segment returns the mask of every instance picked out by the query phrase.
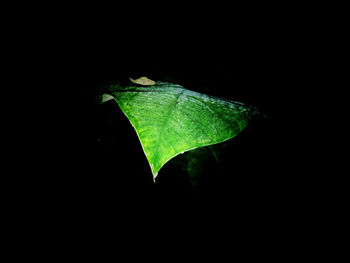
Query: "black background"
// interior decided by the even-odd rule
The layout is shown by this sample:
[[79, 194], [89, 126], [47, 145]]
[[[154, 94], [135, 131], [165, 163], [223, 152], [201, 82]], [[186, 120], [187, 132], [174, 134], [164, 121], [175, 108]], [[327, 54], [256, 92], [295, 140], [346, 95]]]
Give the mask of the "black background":
[[[224, 235], [243, 245], [255, 241], [261, 245], [268, 240], [272, 246], [284, 249], [283, 241], [296, 234], [303, 219], [300, 211], [309, 209], [305, 191], [313, 179], [300, 172], [308, 151], [300, 146], [308, 137], [299, 127], [304, 123], [299, 117], [301, 102], [295, 105], [296, 99], [311, 92], [306, 90], [308, 69], [306, 29], [300, 30], [300, 25], [285, 12], [272, 13], [249, 9], [243, 15], [228, 9], [216, 20], [210, 12], [188, 11], [184, 17], [175, 12], [158, 16], [145, 14], [131, 24], [130, 20], [120, 19], [111, 23], [109, 27], [95, 27], [93, 23], [64, 25], [62, 31], [60, 24], [52, 26], [42, 35], [44, 39], [29, 47], [30, 54], [27, 63], [34, 88], [43, 87], [44, 91], [37, 95], [40, 102], [33, 105], [35, 109], [23, 118], [24, 141], [30, 141], [21, 155], [26, 157], [23, 166], [30, 172], [16, 176], [16, 186], [21, 206], [26, 209], [26, 217], [38, 218], [39, 223], [71, 235], [89, 238], [93, 235], [113, 235], [120, 239], [144, 236], [141, 240], [147, 242], [148, 237], [156, 235], [159, 241], [168, 236], [180, 236], [184, 242], [191, 242], [194, 236]], [[135, 132], [115, 103], [98, 104], [97, 99], [104, 85], [118, 81], [127, 82], [129, 77], [137, 78], [145, 75], [154, 80], [171, 81], [192, 90], [249, 104], [260, 109], [269, 118], [254, 123], [233, 140], [223, 158], [223, 167], [219, 174], [209, 163], [199, 198], [194, 194], [181, 174], [169, 164], [163, 167], [155, 184]], [[129, 16], [138, 16], [129, 10]]]

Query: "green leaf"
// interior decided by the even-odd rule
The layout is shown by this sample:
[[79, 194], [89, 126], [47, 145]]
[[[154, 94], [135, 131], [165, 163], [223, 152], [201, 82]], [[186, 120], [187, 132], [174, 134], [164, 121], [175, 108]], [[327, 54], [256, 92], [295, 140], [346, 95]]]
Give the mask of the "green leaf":
[[126, 86], [114, 85], [109, 88], [108, 94], [114, 97], [119, 106], [131, 123], [137, 134], [149, 163], [154, 177], [155, 178], [163, 165], [171, 159], [181, 153], [197, 148], [219, 143], [232, 138], [239, 134], [258, 113], [256, 110], [241, 103], [225, 100], [185, 89], [182, 86], [163, 82], [158, 82], [153, 86], [146, 87], [138, 86]]

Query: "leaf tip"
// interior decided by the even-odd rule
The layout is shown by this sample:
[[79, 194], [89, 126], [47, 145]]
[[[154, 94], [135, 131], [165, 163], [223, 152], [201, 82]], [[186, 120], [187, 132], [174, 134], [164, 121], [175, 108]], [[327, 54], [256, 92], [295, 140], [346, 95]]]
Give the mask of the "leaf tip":
[[103, 94], [101, 102], [102, 103], [109, 101], [114, 99], [114, 97], [108, 94]]
[[153, 180], [154, 184], [156, 181], [155, 180], [158, 174], [159, 173], [154, 173], [153, 176]]
[[156, 82], [152, 80], [147, 78], [148, 77], [141, 77], [137, 79], [132, 79], [130, 76], [129, 78], [132, 83], [144, 86], [152, 86], [156, 84]]

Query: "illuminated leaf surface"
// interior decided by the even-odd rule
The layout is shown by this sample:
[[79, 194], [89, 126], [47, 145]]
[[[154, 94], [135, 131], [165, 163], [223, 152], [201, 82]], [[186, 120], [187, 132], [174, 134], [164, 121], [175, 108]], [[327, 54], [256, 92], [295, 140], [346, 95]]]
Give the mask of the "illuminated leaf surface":
[[122, 86], [116, 85], [110, 87], [108, 94], [113, 96], [116, 101], [133, 126], [141, 142], [142, 146], [151, 168], [154, 178], [165, 163], [177, 155], [189, 150], [222, 142], [234, 137], [242, 131], [258, 112], [250, 107], [238, 102], [234, 102], [218, 98], [184, 89], [182, 86], [163, 82], [158, 82], [153, 86], [146, 87], [134, 86]]

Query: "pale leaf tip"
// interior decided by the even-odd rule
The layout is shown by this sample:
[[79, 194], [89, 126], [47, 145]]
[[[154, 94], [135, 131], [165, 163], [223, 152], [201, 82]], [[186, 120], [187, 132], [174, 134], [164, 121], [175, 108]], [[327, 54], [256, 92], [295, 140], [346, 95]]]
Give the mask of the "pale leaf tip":
[[114, 99], [114, 97], [108, 94], [103, 94], [102, 99], [102, 103], [109, 101]]
[[159, 173], [153, 173], [153, 180], [154, 184], [156, 181], [155, 180], [158, 174]]
[[142, 78], [135, 79], [129, 78], [132, 83], [144, 86], [152, 86], [156, 84], [156, 82], [152, 80], [147, 78], [148, 77], [140, 77]]

